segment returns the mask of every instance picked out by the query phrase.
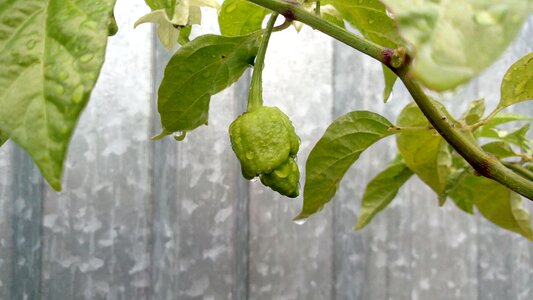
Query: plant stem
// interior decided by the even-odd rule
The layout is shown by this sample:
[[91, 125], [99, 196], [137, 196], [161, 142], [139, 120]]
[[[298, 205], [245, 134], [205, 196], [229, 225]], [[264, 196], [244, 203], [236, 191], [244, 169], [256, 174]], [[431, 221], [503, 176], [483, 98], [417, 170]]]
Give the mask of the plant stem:
[[264, 62], [269, 41], [272, 32], [274, 27], [275, 22], [278, 16], [278, 13], [273, 13], [270, 18], [267, 25], [266, 31], [263, 36], [259, 50], [256, 58], [252, 76], [249, 94], [247, 111], [252, 111], [262, 106], [263, 105], [262, 84], [262, 74], [264, 66]]
[[438, 132], [478, 173], [486, 177], [494, 180], [504, 185], [533, 201], [533, 183], [518, 175], [506, 167], [497, 159], [483, 151], [475, 142], [465, 134], [452, 126], [443, 116], [447, 116], [435, 106], [424, 92], [418, 83], [413, 80], [408, 73], [408, 67], [406, 66], [397, 72], [400, 78], [423, 113]]
[[419, 126], [403, 127], [399, 127], [394, 125], [389, 128], [389, 131], [391, 131], [395, 133], [406, 132], [419, 132], [423, 131], [425, 132], [435, 130], [432, 126]]
[[386, 56], [387, 52], [392, 53], [392, 50], [381, 46], [365, 39], [340, 27], [327, 21], [316, 15], [308, 12], [305, 10], [297, 6], [297, 4], [289, 2], [277, 0], [249, 0], [249, 1], [283, 15], [286, 18], [290, 20], [296, 20], [305, 24], [330, 36], [361, 52], [362, 52], [384, 63], [387, 63]]
[[531, 181], [533, 181], [533, 172], [532, 172], [526, 168], [518, 164], [507, 162], [503, 162], [504, 165], [510, 169], [511, 169], [517, 173], [518, 174]]
[[453, 127], [447, 119], [443, 119], [444, 113], [434, 105], [418, 83], [411, 78], [408, 72], [410, 63], [408, 57], [401, 66], [391, 67], [390, 58], [393, 50], [377, 45], [324, 20], [317, 16], [306, 11], [291, 3], [277, 0], [249, 0], [249, 1], [283, 15], [289, 19], [299, 21], [340, 41], [359, 51], [368, 55], [386, 65], [398, 75], [423, 113], [432, 125], [445, 140], [480, 174], [496, 181], [533, 201], [533, 183], [520, 176], [504, 166], [500, 161], [486, 153], [462, 131]]
[[484, 125], [485, 125], [497, 115], [503, 108], [497, 107], [496, 107], [487, 117], [481, 120], [474, 124], [467, 126], [465, 126], [465, 129], [472, 131]]

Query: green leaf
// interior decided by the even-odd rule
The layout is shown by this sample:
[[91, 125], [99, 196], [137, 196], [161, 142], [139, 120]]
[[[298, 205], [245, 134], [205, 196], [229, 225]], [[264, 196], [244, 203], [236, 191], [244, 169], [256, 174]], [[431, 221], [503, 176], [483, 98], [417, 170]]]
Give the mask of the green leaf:
[[[408, 167], [423, 181], [427, 184], [439, 195], [444, 192], [449, 175], [451, 171], [452, 161], [450, 152], [446, 142], [437, 134], [433, 130], [421, 131], [401, 131], [397, 136], [397, 144], [399, 151]], [[404, 108], [398, 117], [397, 124], [400, 127], [428, 127], [430, 124], [418, 107], [413, 102]], [[439, 102], [433, 102], [437, 105], [444, 111], [446, 110]]]
[[492, 154], [498, 158], [500, 159], [505, 158], [517, 156], [517, 155], [510, 145], [506, 142], [502, 141], [495, 141], [486, 144], [482, 146], [482, 149], [487, 152]]
[[502, 108], [524, 101], [533, 99], [533, 52], [530, 52], [512, 65], [503, 78], [501, 89], [501, 98], [498, 106]]
[[[177, 0], [149, 0], [145, 0], [146, 4], [153, 10], [164, 9], [169, 19], [173, 18], [177, 1]], [[185, 1], [183, 0], [178, 0], [179, 1]]]
[[181, 46], [184, 46], [186, 44], [190, 42], [190, 40], [189, 38], [191, 33], [192, 27], [193, 26], [189, 25], [183, 28], [179, 31], [178, 42]]
[[533, 120], [531, 117], [523, 115], [506, 113], [500, 113], [491, 119], [484, 125], [478, 128], [474, 133], [477, 136], [492, 136], [496, 126], [504, 124], [511, 122], [520, 121], [528, 121]]
[[0, 128], [31, 155], [49, 184], [56, 190], [60, 190], [62, 169], [69, 142], [80, 114], [88, 100], [103, 63], [107, 39], [109, 19], [115, 0], [101, 0], [89, 1], [77, 0], [65, 1], [23, 0], [13, 0], [0, 4], [0, 11], [5, 14], [0, 20], [0, 46], [3, 50], [0, 55]]
[[518, 233], [533, 241], [533, 233], [531, 229], [531, 217], [527, 211], [522, 206], [520, 197], [515, 193], [496, 182], [480, 176], [469, 175], [461, 181], [460, 185], [455, 192], [455, 196], [466, 201], [472, 200], [477, 208], [484, 217], [493, 223], [505, 229]]
[[481, 120], [485, 111], [485, 103], [484, 99], [480, 99], [471, 102], [469, 107], [468, 109], [463, 116], [462, 119], [469, 125], [476, 123]]
[[494, 0], [490, 1], [470, 0], [421, 0], [417, 1], [407, 0], [381, 0], [387, 5], [398, 25], [401, 36], [413, 46], [410, 54], [415, 58], [412, 70], [412, 74], [426, 86], [437, 91], [442, 91], [452, 89], [469, 80], [495, 61], [513, 40], [527, 17], [532, 10], [531, 0]]
[[372, 179], [367, 186], [363, 195], [361, 209], [357, 225], [355, 226], [355, 230], [361, 229], [365, 226], [370, 223], [374, 216], [390, 204], [397, 194], [399, 190], [413, 174], [413, 173], [401, 159], [396, 159], [389, 164], [389, 166]]
[[306, 162], [306, 180], [304, 188], [304, 201], [302, 211], [295, 219], [304, 219], [320, 210], [335, 195], [339, 183], [346, 172], [349, 168], [359, 157], [362, 152], [379, 140], [391, 134], [389, 130], [391, 123], [383, 117], [375, 113], [366, 111], [355, 111], [346, 114], [337, 119], [329, 126], [324, 134], [312, 150]]
[[396, 48], [404, 43], [397, 31], [395, 23], [387, 14], [385, 6], [377, 0], [356, 1], [352, 0], [337, 0], [335, 1], [331, 1], [331, 3], [351, 25], [352, 25], [366, 38], [382, 46], [390, 48]]
[[457, 172], [452, 173], [448, 182], [447, 190], [446, 195], [451, 197], [456, 206], [465, 212], [469, 214], [474, 214], [474, 203], [473, 198], [472, 191], [467, 189], [461, 188], [463, 181], [467, 176], [471, 176], [472, 171], [471, 168], [467, 168]]
[[211, 96], [225, 89], [235, 82], [252, 63], [258, 51], [258, 39], [252, 36], [228, 37], [213, 35], [205, 35], [197, 38], [179, 49], [168, 63], [158, 93], [158, 110], [161, 116], [162, 125], [166, 133], [182, 131], [189, 131], [207, 123], [208, 119], [209, 104]]
[[525, 151], [529, 151], [531, 148], [531, 141], [527, 137], [527, 133], [530, 127], [530, 124], [526, 124], [512, 131], [503, 130], [496, 128], [492, 128], [488, 130], [484, 130], [479, 132], [477, 136], [481, 137], [485, 137], [497, 139], [513, 144], [518, 146]]
[[503, 124], [511, 122], [520, 121], [529, 121], [533, 120], [533, 118], [529, 116], [517, 114], [507, 113], [499, 113], [493, 118], [485, 125], [482, 127], [494, 127]]
[[262, 23], [266, 15], [270, 14], [270, 11], [252, 3], [247, 0], [225, 0], [222, 5], [221, 11], [218, 19], [220, 28], [222, 35], [229, 36], [238, 36], [245, 35], [258, 30], [262, 29]]
[[342, 28], [345, 28], [345, 26], [343, 18], [338, 15], [338, 14], [334, 12], [328, 13], [328, 10], [323, 7], [321, 10], [321, 14], [322, 18]]
[[389, 99], [391, 94], [397, 78], [396, 74], [395, 74], [387, 67], [383, 65], [382, 64], [384, 78], [385, 82], [385, 85], [383, 97], [385, 104]]
[[0, 146], [1, 146], [10, 138], [6, 135], [8, 134], [3, 133], [0, 129]]

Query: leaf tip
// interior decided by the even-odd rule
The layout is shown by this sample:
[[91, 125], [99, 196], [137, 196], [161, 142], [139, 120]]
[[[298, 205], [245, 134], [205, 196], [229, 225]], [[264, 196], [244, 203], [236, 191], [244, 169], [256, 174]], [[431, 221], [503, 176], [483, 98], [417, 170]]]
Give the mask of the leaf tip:
[[156, 135], [151, 137], [150, 140], [153, 141], [157, 141], [162, 139], [167, 136], [173, 133], [165, 129], [163, 129], [162, 132]]
[[309, 214], [307, 214], [302, 211], [299, 215], [298, 215], [292, 219], [293, 222], [299, 225], [303, 225], [307, 220], [309, 216]]
[[61, 192], [62, 191], [62, 187], [61, 180], [57, 179], [50, 179], [52, 180], [48, 180], [49, 184], [52, 188], [54, 190], [57, 192]]
[[366, 223], [364, 222], [358, 221], [356, 225], [353, 228], [354, 231], [358, 231], [362, 229], [366, 226]]

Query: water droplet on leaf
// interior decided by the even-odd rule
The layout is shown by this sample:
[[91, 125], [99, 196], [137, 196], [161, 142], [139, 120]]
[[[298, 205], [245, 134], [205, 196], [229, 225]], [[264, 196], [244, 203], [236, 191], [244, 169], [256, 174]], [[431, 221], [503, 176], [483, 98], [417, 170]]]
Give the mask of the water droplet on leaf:
[[79, 85], [74, 91], [72, 95], [72, 101], [77, 104], [77, 103], [81, 103], [81, 102], [83, 99], [84, 94], [84, 90], [83, 86]]
[[295, 223], [298, 225], [304, 225], [308, 219], [306, 218], [303, 218], [299, 219], [295, 219], [294, 222]]
[[275, 174], [280, 178], [285, 178], [289, 176], [291, 170], [290, 165], [289, 163], [286, 163], [279, 168], [274, 171]]
[[84, 63], [86, 63], [92, 60], [94, 56], [92, 53], [88, 53], [84, 55], [82, 56], [81, 56], [79, 60]]
[[34, 48], [36, 44], [36, 40], [32, 40], [28, 41], [26, 45], [28, 47], [26, 48], [30, 50]]
[[186, 135], [187, 132], [185, 131], [183, 132], [178, 132], [174, 135], [174, 139], [178, 141], [183, 141], [185, 139]]
[[255, 157], [254, 153], [250, 151], [251, 152], [247, 152], [245, 155], [247, 159], [251, 160]]
[[59, 75], [59, 79], [62, 80], [66, 80], [69, 76], [69, 74], [67, 72], [63, 71], [61, 71]]
[[499, 5], [501, 6], [494, 6], [490, 8], [490, 10], [481, 11], [475, 14], [474, 19], [478, 24], [483, 25], [493, 25], [501, 21], [504, 16], [505, 16], [507, 12], [507, 6], [503, 6]]
[[64, 94], [64, 90], [63, 86], [59, 86], [56, 88], [56, 92], [61, 95]]
[[230, 13], [234, 11], [237, 7], [237, 5], [236, 4], [233, 4], [229, 5], [226, 9], [226, 13]]

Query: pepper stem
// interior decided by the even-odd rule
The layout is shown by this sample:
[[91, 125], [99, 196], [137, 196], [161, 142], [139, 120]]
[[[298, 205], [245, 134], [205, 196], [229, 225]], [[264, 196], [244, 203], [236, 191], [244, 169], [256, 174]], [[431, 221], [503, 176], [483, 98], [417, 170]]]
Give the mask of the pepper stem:
[[278, 16], [278, 13], [273, 13], [270, 18], [268, 22], [267, 27], [265, 32], [256, 58], [252, 76], [249, 94], [247, 111], [252, 111], [262, 106], [263, 106], [262, 83], [262, 73], [264, 66], [264, 62], [269, 41], [275, 22]]

